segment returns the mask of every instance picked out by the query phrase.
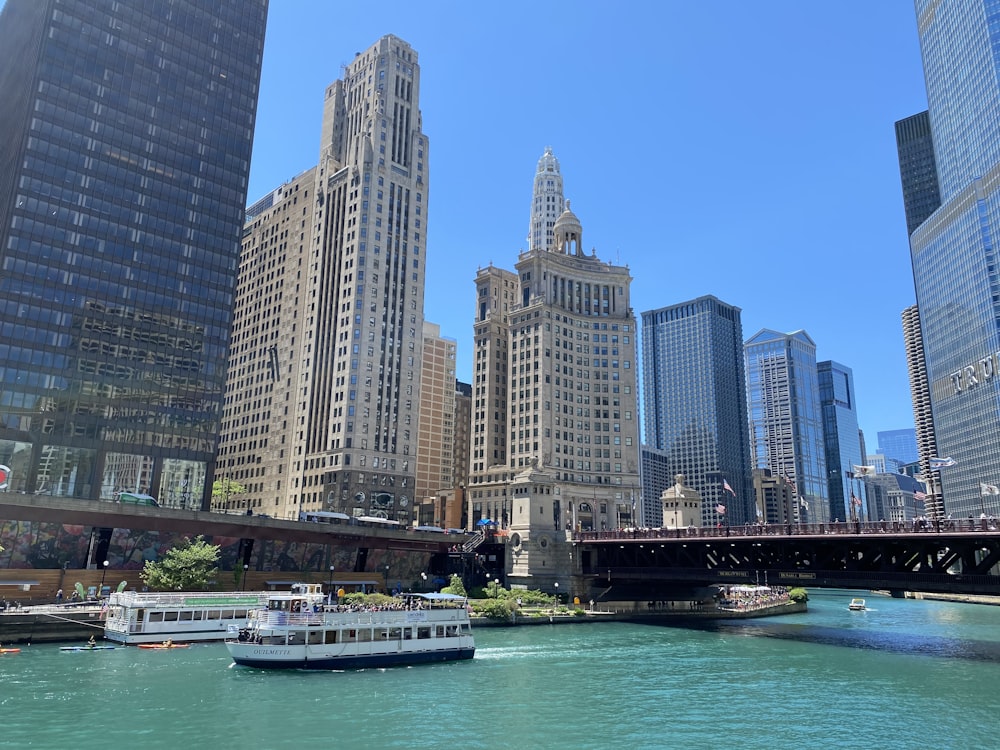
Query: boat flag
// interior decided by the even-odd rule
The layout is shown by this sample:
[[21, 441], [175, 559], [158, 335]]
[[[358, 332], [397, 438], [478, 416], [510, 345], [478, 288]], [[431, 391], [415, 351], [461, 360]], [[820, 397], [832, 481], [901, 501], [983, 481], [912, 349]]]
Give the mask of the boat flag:
[[853, 468], [854, 476], [859, 477], [876, 476], [876, 466], [858, 465], [854, 465]]
[[980, 482], [981, 495], [983, 496], [1000, 495], [1000, 487], [986, 483]]
[[723, 486], [725, 490], [735, 497], [736, 493], [725, 478], [723, 478]]
[[953, 458], [949, 457], [944, 458], [932, 457], [930, 460], [930, 468], [933, 470], [949, 467], [956, 465], [957, 463]]
[[721, 514], [725, 514], [726, 510], [725, 506], [721, 504], [717, 504], [716, 509], [717, 513]]

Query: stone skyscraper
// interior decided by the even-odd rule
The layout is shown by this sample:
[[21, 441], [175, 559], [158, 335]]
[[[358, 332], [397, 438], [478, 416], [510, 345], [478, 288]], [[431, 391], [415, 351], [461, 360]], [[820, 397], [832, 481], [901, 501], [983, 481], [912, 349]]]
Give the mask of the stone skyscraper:
[[567, 203], [553, 226], [552, 244], [520, 253], [514, 273], [490, 267], [480, 269], [476, 279], [477, 296], [472, 447], [469, 501], [471, 523], [488, 518], [509, 529], [509, 581], [530, 587], [551, 587], [558, 572], [573, 564], [568, 529], [601, 529], [632, 522], [638, 492], [639, 466], [636, 321], [629, 302], [631, 276], [627, 267], [608, 264], [583, 250], [582, 225]]
[[0, 316], [0, 462], [12, 469], [10, 490], [92, 499], [111, 499], [120, 490], [148, 491], [169, 507], [207, 507], [221, 415], [239, 249], [256, 112], [268, 0], [99, 1], [7, 0], [0, 16]]
[[533, 186], [529, 238], [529, 249], [551, 250], [554, 238], [554, 225], [564, 208], [563, 182], [558, 161], [553, 154], [551, 147], [547, 147], [538, 162]]
[[[422, 132], [419, 98], [420, 73], [417, 53], [403, 40], [389, 34], [353, 58], [341, 78], [326, 88], [318, 160], [311, 188], [296, 180], [287, 198], [296, 213], [290, 225], [271, 213], [271, 225], [248, 225], [248, 232], [265, 232], [260, 241], [277, 243], [284, 269], [267, 272], [283, 279], [234, 330], [236, 336], [263, 326], [266, 305], [280, 306], [270, 320], [269, 345], [262, 341], [248, 356], [256, 362], [254, 389], [245, 395], [245, 410], [252, 413], [268, 398], [264, 384], [274, 377], [284, 393], [281, 403], [268, 403], [273, 428], [267, 446], [278, 472], [256, 481], [263, 507], [275, 507], [284, 517], [296, 517], [299, 511], [323, 510], [390, 518], [406, 524], [412, 520], [416, 467], [428, 199], [428, 140]], [[227, 472], [253, 462], [261, 440], [243, 424], [247, 415], [235, 412], [223, 439]], [[268, 283], [268, 275], [256, 282], [248, 265], [241, 284]]]

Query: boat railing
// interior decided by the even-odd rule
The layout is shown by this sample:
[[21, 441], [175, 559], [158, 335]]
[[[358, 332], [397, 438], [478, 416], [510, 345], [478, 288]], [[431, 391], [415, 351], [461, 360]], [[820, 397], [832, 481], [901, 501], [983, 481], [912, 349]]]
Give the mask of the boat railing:
[[[440, 607], [417, 609], [409, 609], [387, 608], [370, 610], [340, 611], [327, 607], [316, 611], [300, 612], [291, 612], [284, 610], [255, 610], [250, 613], [249, 625], [258, 628], [322, 626], [326, 624], [347, 625], [377, 625], [388, 622], [387, 616], [407, 615], [430, 614], [433, 610], [435, 622], [461, 621], [468, 619], [468, 613], [464, 608], [452, 607]], [[399, 619], [393, 619], [392, 624], [399, 624]]]
[[109, 604], [136, 608], [173, 607], [216, 607], [250, 606], [264, 604], [268, 596], [267, 592], [129, 592], [112, 592]]

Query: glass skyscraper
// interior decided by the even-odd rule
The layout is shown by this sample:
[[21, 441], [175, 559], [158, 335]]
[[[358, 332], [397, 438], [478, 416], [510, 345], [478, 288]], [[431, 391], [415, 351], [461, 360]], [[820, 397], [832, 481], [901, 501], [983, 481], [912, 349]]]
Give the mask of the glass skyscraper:
[[[817, 363], [817, 370], [823, 419], [823, 429], [826, 465], [828, 474], [829, 512], [831, 519], [848, 520], [853, 518], [864, 521], [874, 520], [868, 507], [866, 487], [860, 477], [854, 477], [854, 466], [864, 464], [857, 419], [852, 369], [830, 360]], [[854, 497], [861, 504], [851, 503]]]
[[[703, 522], [710, 525], [724, 521], [737, 525], [755, 520], [750, 473], [750, 449], [743, 364], [741, 310], [710, 295], [642, 313], [642, 346], [645, 443], [667, 457], [669, 486], [675, 474], [684, 474], [684, 484], [699, 492], [703, 500]], [[725, 515], [717, 511], [718, 504], [726, 507]]]
[[877, 432], [878, 444], [878, 452], [886, 457], [888, 471], [898, 471], [899, 467], [905, 464], [917, 462], [919, 455], [917, 447], [916, 432], [914, 428], [883, 431]]
[[828, 481], [815, 344], [804, 330], [786, 334], [764, 328], [745, 343], [747, 390], [754, 469], [770, 469], [771, 475], [792, 481], [799, 521], [821, 523], [829, 521]]
[[235, 281], [255, 119], [268, 0], [118, 0], [7, 0], [0, 17], [0, 286], [0, 462], [11, 468], [10, 491], [105, 500], [124, 490], [152, 492], [165, 505], [200, 506], [207, 500], [206, 478], [214, 461], [225, 379]]
[[[980, 483], [1000, 484], [1000, 284], [996, 239], [1000, 234], [1000, 3], [990, 0], [951, 2], [916, 0], [916, 8], [941, 206], [914, 231], [909, 240], [938, 451], [957, 464], [940, 472], [945, 512], [961, 515], [981, 512]], [[986, 497], [986, 512], [1000, 512], [1000, 498]]]

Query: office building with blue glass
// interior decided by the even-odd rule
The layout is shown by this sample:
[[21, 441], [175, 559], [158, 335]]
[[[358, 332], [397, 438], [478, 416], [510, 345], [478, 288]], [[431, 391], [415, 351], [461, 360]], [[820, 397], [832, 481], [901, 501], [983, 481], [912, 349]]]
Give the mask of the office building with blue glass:
[[0, 461], [11, 469], [9, 490], [79, 498], [109, 499], [121, 490], [148, 491], [166, 505], [207, 507], [224, 391], [233, 302], [266, 23], [267, 0], [177, 0], [170, 2], [75, 0], [7, 0], [0, 15], [0, 353]]
[[[944, 2], [917, 0], [916, 11], [927, 93], [930, 124], [941, 205], [910, 236], [911, 257], [938, 451], [957, 464], [940, 472], [945, 512], [961, 516], [981, 509], [980, 482], [1000, 483], [1000, 272], [995, 243], [1000, 234], [1000, 6], [992, 0]], [[1000, 513], [1000, 497], [986, 497], [986, 512]]]
[[858, 423], [852, 369], [829, 359], [816, 364], [820, 392], [826, 465], [828, 478], [829, 510], [830, 518], [842, 520], [854, 519], [864, 521], [874, 520], [868, 505], [865, 485], [860, 477], [855, 477], [854, 467], [864, 464]]
[[782, 478], [791, 483], [796, 500], [794, 510], [798, 515], [796, 521], [822, 523], [830, 520], [828, 480], [815, 344], [804, 330], [786, 334], [763, 328], [744, 344], [752, 455], [755, 469], [768, 469], [773, 477]]
[[[741, 310], [710, 295], [642, 313], [642, 352], [645, 443], [667, 456], [669, 485], [676, 474], [683, 474], [685, 485], [696, 490], [703, 498], [703, 523], [711, 525], [721, 522], [739, 524], [755, 520], [750, 473], [750, 452], [742, 346]], [[718, 505], [725, 506], [725, 513], [718, 512]]]
[[878, 446], [878, 452], [886, 457], [887, 471], [898, 472], [903, 465], [918, 461], [919, 455], [917, 447], [916, 430], [912, 428], [883, 431], [877, 432]]

